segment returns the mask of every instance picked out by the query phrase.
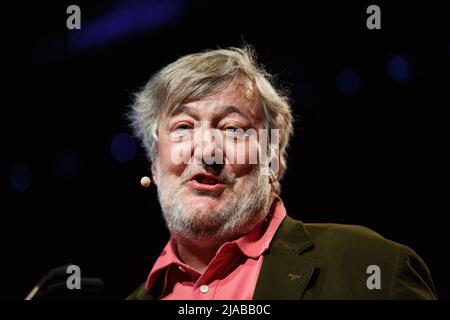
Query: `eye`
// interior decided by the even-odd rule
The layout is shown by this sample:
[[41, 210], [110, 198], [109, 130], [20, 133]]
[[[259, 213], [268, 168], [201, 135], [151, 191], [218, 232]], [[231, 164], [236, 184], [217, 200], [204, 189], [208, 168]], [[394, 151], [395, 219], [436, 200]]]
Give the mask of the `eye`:
[[191, 132], [192, 127], [190, 124], [186, 123], [181, 123], [174, 126], [169, 135], [171, 141], [176, 142], [180, 142], [181, 140], [189, 137]]
[[239, 129], [243, 130], [243, 129], [237, 126], [229, 125], [230, 126], [226, 126], [224, 129], [228, 131], [228, 130], [232, 131], [235, 130], [239, 130]]
[[246, 128], [242, 128], [237, 126], [227, 126], [225, 129], [225, 134], [227, 138], [234, 140], [245, 140], [249, 138], [250, 136], [248, 133]]
[[181, 123], [183, 124], [180, 124], [176, 126], [175, 126], [174, 130], [188, 130], [192, 128], [192, 126], [188, 124], [185, 123]]

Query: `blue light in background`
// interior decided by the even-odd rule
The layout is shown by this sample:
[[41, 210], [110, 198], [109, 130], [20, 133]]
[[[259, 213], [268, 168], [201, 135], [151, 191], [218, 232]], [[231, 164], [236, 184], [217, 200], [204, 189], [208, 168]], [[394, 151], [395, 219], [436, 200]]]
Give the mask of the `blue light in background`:
[[24, 192], [30, 187], [32, 180], [32, 172], [28, 165], [24, 164], [16, 164], [12, 166], [10, 173], [10, 181], [12, 188], [18, 192]]
[[399, 56], [392, 56], [388, 61], [387, 68], [387, 72], [390, 78], [391, 78], [397, 81], [405, 81], [409, 79], [410, 75], [410, 68], [409, 64], [407, 60]]
[[66, 150], [57, 154], [54, 159], [53, 164], [54, 173], [58, 176], [64, 178], [71, 178], [79, 175], [80, 171], [80, 164], [78, 158], [72, 151]]
[[129, 34], [135, 33], [167, 25], [177, 18], [183, 11], [183, 2], [179, 0], [154, 0], [152, 1], [138, 0], [132, 1], [125, 1], [123, 6], [102, 16], [91, 22], [83, 23], [80, 30], [73, 31], [69, 33], [69, 48], [73, 50], [80, 50], [92, 47], [106, 44]]
[[136, 153], [137, 147], [137, 143], [129, 134], [125, 133], [118, 133], [113, 139], [111, 145], [111, 154], [115, 160], [122, 163], [130, 161], [134, 157]]
[[360, 88], [360, 79], [357, 73], [354, 71], [350, 69], [342, 69], [338, 74], [336, 79], [336, 83], [339, 90], [343, 95], [348, 96], [354, 96], [359, 92]]

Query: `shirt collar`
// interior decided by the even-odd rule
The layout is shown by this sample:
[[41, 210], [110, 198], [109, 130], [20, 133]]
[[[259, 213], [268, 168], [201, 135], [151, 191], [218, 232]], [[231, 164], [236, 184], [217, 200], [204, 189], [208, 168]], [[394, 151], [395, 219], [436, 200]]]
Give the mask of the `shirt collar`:
[[280, 197], [274, 193], [272, 193], [273, 201], [271, 205], [273, 209], [269, 213], [267, 217], [257, 226], [252, 230], [240, 238], [233, 241], [239, 248], [243, 254], [250, 258], [257, 258], [267, 250], [278, 228], [286, 215], [286, 210]]

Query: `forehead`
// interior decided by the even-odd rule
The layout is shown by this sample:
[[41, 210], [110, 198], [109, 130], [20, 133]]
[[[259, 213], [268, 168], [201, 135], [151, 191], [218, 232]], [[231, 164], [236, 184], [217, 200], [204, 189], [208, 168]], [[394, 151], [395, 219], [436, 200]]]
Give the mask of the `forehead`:
[[248, 80], [240, 80], [224, 88], [211, 96], [199, 99], [191, 99], [175, 105], [162, 111], [162, 119], [174, 117], [178, 115], [187, 113], [205, 117], [210, 116], [219, 116], [236, 115], [244, 117], [256, 124], [264, 122], [264, 113], [260, 95], [254, 88], [253, 83]]

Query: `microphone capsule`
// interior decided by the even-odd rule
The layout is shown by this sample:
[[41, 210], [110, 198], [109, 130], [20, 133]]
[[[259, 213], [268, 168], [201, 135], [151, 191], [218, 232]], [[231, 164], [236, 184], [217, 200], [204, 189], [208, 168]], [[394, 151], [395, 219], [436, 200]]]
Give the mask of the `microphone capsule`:
[[151, 182], [151, 179], [147, 176], [145, 176], [141, 178], [140, 182], [142, 187], [146, 188], [150, 186]]

